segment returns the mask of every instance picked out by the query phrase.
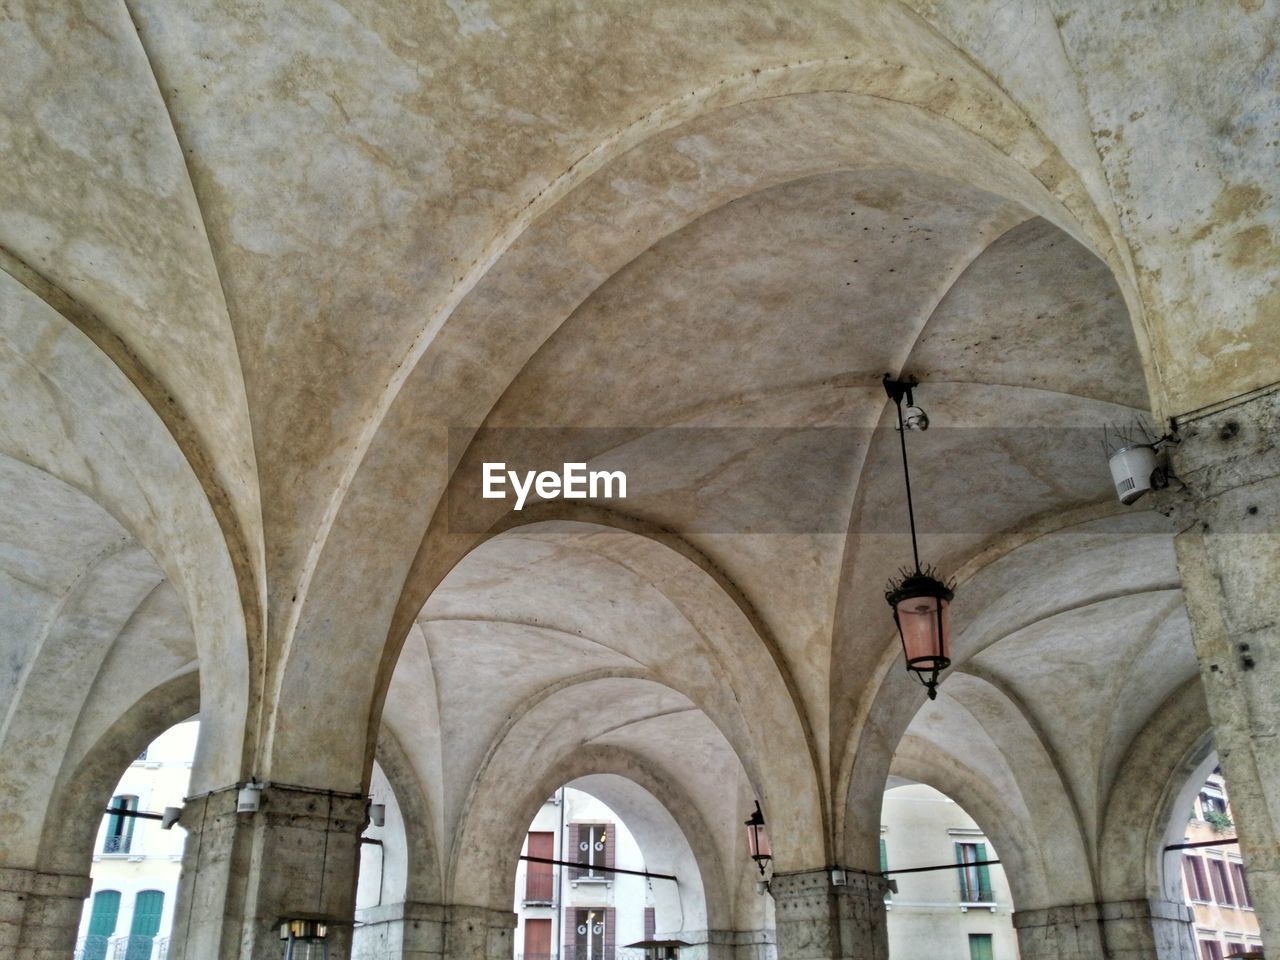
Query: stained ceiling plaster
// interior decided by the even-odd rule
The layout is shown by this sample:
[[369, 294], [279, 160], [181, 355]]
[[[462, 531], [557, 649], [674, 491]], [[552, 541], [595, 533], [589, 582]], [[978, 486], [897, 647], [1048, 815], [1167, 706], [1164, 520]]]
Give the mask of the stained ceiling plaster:
[[[0, 144], [17, 176], [0, 179], [0, 367], [7, 412], [0, 425], [5, 512], [6, 736], [39, 715], [34, 652], [73, 659], [92, 647], [79, 729], [60, 729], [70, 757], [144, 695], [137, 657], [179, 673], [199, 649], [208, 713], [197, 784], [215, 787], [255, 771], [344, 790], [362, 786], [378, 714], [412, 753], [444, 849], [466, 818], [465, 786], [500, 756], [509, 718], [557, 700], [565, 717], [591, 671], [620, 672], [632, 729], [663, 739], [718, 730], [706, 770], [740, 769], [735, 801], [762, 794], [789, 821], [821, 835], [860, 790], [877, 792], [919, 701], [902, 695], [880, 593], [886, 573], [906, 559], [896, 455], [878, 375], [915, 371], [935, 429], [911, 440], [926, 557], [967, 577], [957, 606], [958, 648], [1015, 700], [1044, 704], [1057, 695], [1036, 678], [1051, 651], [1092, 649], [1157, 682], [1144, 698], [1096, 683], [1072, 710], [1101, 714], [1076, 743], [1041, 736], [1086, 824], [1096, 824], [1118, 761], [1163, 692], [1191, 669], [1166, 529], [1125, 527], [1037, 537], [978, 571], [965, 567], [1010, 536], [1111, 497], [1093, 434], [1102, 421], [1179, 412], [1275, 380], [1274, 196], [1266, 146], [1280, 112], [1265, 80], [1275, 9], [1160, 9], [1133, 16], [1109, 4], [1011, 3], [597, 4], [570, 17], [527, 3], [301, 3], [259, 6], [102, 1], [69, 8], [34, 3], [4, 19]], [[482, 541], [511, 518], [483, 510], [474, 529], [451, 528], [462, 470], [501, 446], [479, 426], [626, 426], [643, 432], [607, 454], [641, 472], [661, 454], [673, 467], [610, 533], [562, 526]], [[46, 628], [74, 594], [77, 569], [115, 543], [137, 563], [98, 574], [115, 620], [95, 641]], [[557, 741], [641, 755], [645, 738], [587, 727]], [[657, 674], [690, 705], [677, 711], [624, 685]], [[670, 427], [720, 428], [700, 445], [672, 443]], [[708, 811], [717, 787], [675, 767]], [[1137, 560], [1116, 570], [1112, 536]], [[862, 428], [836, 439], [794, 428]], [[743, 428], [786, 429], [768, 443]]]

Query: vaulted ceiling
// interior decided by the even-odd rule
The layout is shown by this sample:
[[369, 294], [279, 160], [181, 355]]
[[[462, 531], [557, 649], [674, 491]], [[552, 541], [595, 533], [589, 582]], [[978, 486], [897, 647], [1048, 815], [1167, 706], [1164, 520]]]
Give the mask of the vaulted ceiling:
[[[216, 787], [253, 773], [340, 789], [363, 788], [383, 729], [420, 783], [441, 883], [450, 883], [479, 797], [515, 815], [539, 791], [504, 799], [526, 744], [550, 776], [624, 775], [682, 787], [682, 817], [712, 825], [698, 862], [733, 866], [738, 813], [760, 796], [780, 826], [779, 861], [806, 864], [869, 856], [859, 844], [901, 738], [918, 757], [967, 755], [963, 783], [1006, 784], [1027, 825], [1070, 807], [1083, 863], [1096, 862], [1107, 800], [1128, 748], [1193, 672], [1167, 525], [1118, 517], [1097, 436], [1103, 423], [1182, 411], [1274, 380], [1276, 209], [1265, 148], [1278, 116], [1264, 77], [1276, 11], [1155, 10], [1127, 19], [1106, 3], [594, 3], [581, 8], [491, 0], [261, 4], [96, 0], [17, 7], [0, 18], [0, 324], [0, 496], [3, 758], [28, 752], [42, 717], [61, 711], [48, 777], [66, 776], [148, 691], [199, 669], [206, 721], [194, 787]], [[936, 706], [925, 708], [897, 663], [883, 583], [909, 556], [897, 445], [880, 376], [914, 373], [933, 427], [910, 438], [923, 556], [962, 581], [955, 608], [959, 664]], [[511, 507], [478, 497], [479, 465], [491, 459], [554, 467], [567, 458], [628, 471], [627, 500]], [[1019, 781], [1018, 757], [1054, 768], [1054, 800]], [[69, 662], [80, 672], [69, 707], [52, 678]]]

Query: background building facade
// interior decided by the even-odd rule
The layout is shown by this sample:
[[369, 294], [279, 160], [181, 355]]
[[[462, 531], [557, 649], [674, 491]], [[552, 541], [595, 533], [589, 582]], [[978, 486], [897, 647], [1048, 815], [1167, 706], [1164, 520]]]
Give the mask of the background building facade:
[[[163, 960], [167, 954], [186, 832], [180, 828], [164, 830], [156, 820], [105, 815], [95, 840], [91, 872], [92, 890], [84, 905], [77, 945], [77, 960]], [[176, 725], [154, 740], [126, 771], [110, 797], [110, 807], [159, 813], [167, 806], [181, 806], [187, 792], [200, 724], [194, 720]]]
[[[999, 864], [894, 876], [898, 890], [887, 898], [887, 922], [890, 957], [905, 960], [1015, 960], [1018, 955], [1012, 920], [1013, 904], [1004, 870]], [[886, 870], [952, 863], [974, 863], [998, 859], [998, 852], [975, 822], [958, 804], [934, 788], [921, 784], [901, 784], [884, 792], [882, 857]]]
[[654, 882], [643, 877], [608, 872], [605, 868], [645, 871], [644, 858], [635, 839], [613, 810], [591, 795], [568, 787], [559, 789], [544, 805], [531, 825], [521, 854], [581, 863], [581, 868], [522, 862], [517, 867], [514, 904], [517, 917], [515, 960], [613, 960], [623, 954], [620, 948], [653, 933], [653, 906], [648, 887]]
[[[1245, 865], [1238, 843], [1223, 844], [1182, 850], [1182, 867], [1188, 905], [1193, 909], [1196, 944], [1199, 960], [1221, 960], [1225, 957], [1262, 950], [1263, 945]], [[1228, 792], [1220, 770], [1215, 770], [1196, 797], [1187, 825], [1185, 841], [1189, 843], [1210, 843], [1235, 837], [1236, 833]]]

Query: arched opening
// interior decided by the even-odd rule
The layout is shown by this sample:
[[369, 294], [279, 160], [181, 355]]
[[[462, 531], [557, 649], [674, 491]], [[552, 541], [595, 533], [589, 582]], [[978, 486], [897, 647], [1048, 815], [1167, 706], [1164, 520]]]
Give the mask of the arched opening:
[[103, 804], [105, 810], [93, 841], [90, 894], [84, 903], [76, 943], [76, 960], [164, 960], [171, 935], [186, 831], [165, 827], [160, 819], [167, 807], [181, 807], [187, 793], [200, 730], [199, 720], [195, 718], [174, 725], [152, 740], [127, 767]]
[[927, 785], [893, 775], [886, 784], [881, 815], [881, 864], [896, 888], [886, 896], [888, 942], [891, 959], [940, 956], [986, 960], [1013, 960], [1018, 954], [1012, 918], [1013, 898], [1003, 866], [998, 862], [1001, 853], [986, 832], [963, 807], [941, 791]]
[[1263, 942], [1250, 886], [1245, 859], [1237, 842], [1229, 787], [1218, 764], [1217, 751], [1210, 751], [1173, 796], [1161, 859], [1161, 877], [1167, 899], [1184, 904], [1191, 910], [1195, 956], [1201, 960], [1215, 960], [1263, 950]]
[[703, 945], [707, 942], [707, 907], [702, 873], [694, 850], [674, 817], [653, 794], [628, 778], [612, 774], [592, 774], [574, 780], [551, 794], [530, 823], [516, 872], [514, 907], [518, 919], [514, 947], [515, 960], [614, 960], [627, 956], [626, 945], [657, 936]]

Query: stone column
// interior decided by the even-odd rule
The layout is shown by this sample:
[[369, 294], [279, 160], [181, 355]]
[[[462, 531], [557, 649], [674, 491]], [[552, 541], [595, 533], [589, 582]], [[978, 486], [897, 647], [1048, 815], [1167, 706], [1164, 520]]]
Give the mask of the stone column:
[[361, 795], [268, 783], [258, 813], [236, 813], [237, 787], [230, 787], [186, 800], [181, 824], [188, 831], [169, 954], [170, 960], [262, 960], [283, 955], [277, 922], [283, 918], [323, 919], [329, 922], [329, 960], [349, 960], [361, 834], [366, 822], [367, 799]]
[[510, 910], [411, 902], [366, 908], [359, 911], [356, 919], [360, 923], [353, 945], [352, 960], [480, 960], [510, 960], [513, 955], [512, 931], [516, 924], [516, 915]]
[[0, 868], [0, 956], [23, 960], [65, 960], [75, 942], [84, 902], [90, 891], [91, 883], [89, 876], [43, 873], [33, 870]]
[[1183, 529], [1175, 541], [1178, 564], [1218, 753], [1230, 793], [1230, 800], [1265, 943], [1280, 944], [1280, 474], [1280, 392], [1270, 392], [1181, 424], [1181, 443], [1172, 452], [1174, 479], [1164, 501]]
[[851, 870], [846, 871], [847, 883], [841, 886], [832, 886], [830, 871], [826, 868], [814, 871], [775, 874], [770, 883], [774, 903], [778, 960], [888, 960], [884, 899], [889, 884], [882, 876]]
[[1192, 913], [1186, 905], [1163, 901], [1132, 900], [1104, 903], [1090, 903], [1015, 912], [1013, 922], [1017, 935], [1021, 960], [1197, 960], [1192, 933]]

